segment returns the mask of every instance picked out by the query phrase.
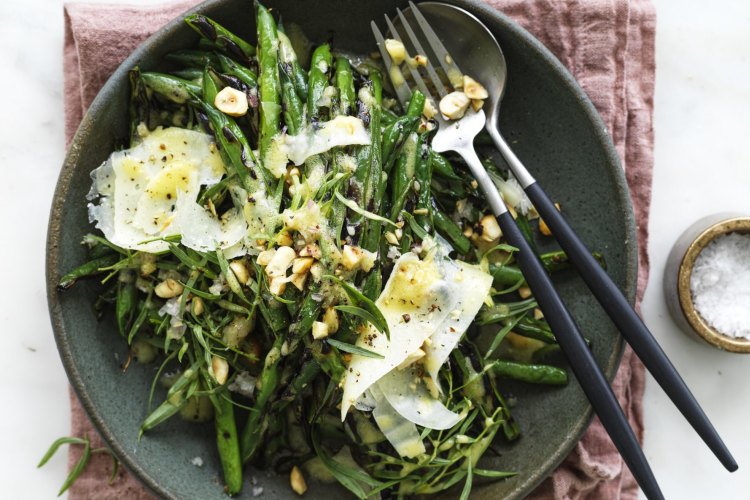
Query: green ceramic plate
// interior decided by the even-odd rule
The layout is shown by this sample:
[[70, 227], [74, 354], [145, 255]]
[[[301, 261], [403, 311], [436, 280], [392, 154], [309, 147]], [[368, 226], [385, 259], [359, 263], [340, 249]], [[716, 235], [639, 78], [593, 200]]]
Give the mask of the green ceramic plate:
[[[138, 429], [146, 411], [149, 385], [154, 374], [154, 367], [132, 365], [125, 375], [119, 367], [127, 352], [112, 323], [96, 321], [91, 305], [97, 289], [94, 283], [84, 283], [62, 294], [54, 287], [62, 274], [84, 260], [81, 237], [93, 229], [87, 221], [85, 196], [90, 186], [89, 172], [100, 164], [116, 146], [128, 138], [128, 70], [138, 63], [143, 69], [156, 69], [164, 53], [193, 45], [198, 39], [178, 18], [136, 50], [111, 77], [89, 109], [70, 148], [57, 185], [49, 222], [47, 267], [49, 308], [59, 351], [72, 384], [94, 424], [124, 465], [158, 495], [169, 498], [224, 499], [211, 427], [193, 426], [174, 419], [137, 443]], [[502, 112], [503, 129], [518, 153], [553, 198], [561, 202], [568, 219], [589, 247], [604, 253], [611, 276], [632, 300], [635, 292], [637, 262], [634, 221], [626, 183], [614, 148], [592, 104], [562, 65], [535, 39], [509, 19], [477, 1], [455, 0], [456, 4], [478, 15], [496, 35], [506, 56], [510, 75]], [[575, 381], [561, 390], [521, 385], [506, 385], [518, 401], [514, 413], [523, 428], [523, 437], [491, 461], [495, 467], [520, 473], [512, 479], [474, 489], [478, 496], [488, 498], [522, 498], [563, 460], [591, 421], [591, 408]], [[267, 5], [283, 15], [285, 22], [299, 23], [312, 40], [333, 40], [334, 45], [365, 54], [374, 49], [368, 23], [406, 4], [399, 0], [368, 2], [353, 0], [266, 0]], [[580, 280], [572, 272], [558, 277], [559, 288], [586, 336], [592, 340], [594, 355], [610, 379], [614, 376], [623, 347], [622, 339]], [[249, 0], [211, 0], [196, 8], [247, 38], [254, 39], [253, 7]], [[254, 471], [267, 499], [293, 497], [286, 477], [273, 477]], [[307, 497], [315, 498], [341, 491], [337, 486], [312, 485]], [[200, 469], [189, 462], [196, 455], [206, 463]], [[250, 487], [245, 487], [242, 498], [251, 498]]]

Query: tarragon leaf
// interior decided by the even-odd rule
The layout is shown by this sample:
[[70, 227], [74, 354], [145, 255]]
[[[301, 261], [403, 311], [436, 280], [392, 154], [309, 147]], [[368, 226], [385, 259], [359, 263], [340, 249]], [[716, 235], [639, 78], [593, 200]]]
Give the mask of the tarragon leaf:
[[327, 341], [329, 345], [335, 347], [341, 351], [359, 355], [364, 357], [368, 357], [378, 359], [384, 359], [384, 356], [380, 354], [370, 350], [351, 344], [328, 338]]
[[382, 313], [374, 302], [363, 294], [352, 285], [333, 275], [325, 275], [324, 277], [337, 283], [343, 288], [353, 305], [365, 310], [372, 316], [371, 324], [379, 331], [385, 333], [388, 339], [390, 339], [390, 333], [388, 325]]

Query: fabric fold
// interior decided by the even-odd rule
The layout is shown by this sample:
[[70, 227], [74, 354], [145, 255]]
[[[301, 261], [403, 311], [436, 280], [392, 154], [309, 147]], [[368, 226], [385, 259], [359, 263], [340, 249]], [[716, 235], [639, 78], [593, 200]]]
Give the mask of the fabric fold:
[[[486, 0], [489, 4], [511, 17], [548, 47], [569, 70], [593, 102], [613, 139], [623, 165], [633, 201], [637, 229], [639, 266], [637, 301], [642, 299], [648, 275], [647, 237], [653, 160], [653, 122], [655, 11], [649, 0], [572, 0], [565, 2], [550, 0]], [[70, 142], [86, 110], [107, 78], [140, 43], [166, 23], [199, 2], [193, 0], [182, 0], [161, 5], [143, 6], [70, 3], [65, 5], [64, 72], [64, 92], [66, 145]], [[581, 440], [559, 468], [529, 496], [533, 499], [637, 499], [638, 486], [599, 421], [595, 419]], [[112, 460], [101, 454], [95, 454], [87, 469], [69, 491], [69, 499], [150, 499], [154, 496], [123, 469], [110, 483]], [[612, 387], [639, 439], [643, 434], [642, 401], [645, 377], [644, 368], [628, 346]], [[101, 445], [98, 437], [76, 397], [71, 390], [71, 435], [89, 435], [95, 448]], [[69, 459], [71, 466], [79, 459], [80, 450], [71, 449]]]

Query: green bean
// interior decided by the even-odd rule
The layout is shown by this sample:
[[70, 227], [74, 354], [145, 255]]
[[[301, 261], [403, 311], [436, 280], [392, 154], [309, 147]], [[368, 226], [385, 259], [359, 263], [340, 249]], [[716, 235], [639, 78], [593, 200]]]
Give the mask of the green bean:
[[283, 66], [280, 66], [279, 75], [281, 84], [282, 100], [282, 107], [284, 115], [284, 119], [289, 135], [295, 135], [303, 128], [304, 114], [303, 105], [295, 89], [292, 81]]
[[200, 68], [201, 70], [207, 65], [218, 66], [219, 62], [215, 53], [209, 51], [197, 50], [179, 50], [166, 54], [165, 60], [177, 63], [185, 67], [192, 68]]
[[63, 276], [56, 287], [60, 290], [65, 290], [70, 288], [80, 279], [89, 277], [107, 272], [104, 268], [108, 268], [116, 263], [120, 260], [120, 256], [111, 254], [91, 260], [77, 267]]
[[486, 405], [487, 403], [483, 397], [485, 390], [482, 374], [483, 373], [482, 366], [475, 368], [472, 364], [472, 360], [476, 360], [479, 364], [483, 362], [483, 357], [475, 354], [471, 348], [465, 340], [463, 343], [459, 345], [459, 349], [455, 349], [451, 353], [451, 362], [457, 367], [462, 379], [461, 391], [473, 401], [479, 401]]
[[194, 93], [200, 92], [200, 81], [202, 77], [203, 73], [202, 68], [194, 67], [196, 68], [185, 68], [178, 70], [172, 71], [171, 74], [172, 75], [189, 81], [197, 86]]
[[563, 385], [567, 384], [567, 374], [564, 370], [554, 366], [537, 364], [526, 364], [503, 360], [497, 360], [492, 362], [489, 366], [496, 375], [503, 377], [534, 384], [557, 385]]
[[89, 233], [82, 238], [82, 244], [88, 247], [90, 256], [92, 258], [96, 258], [104, 256], [104, 255], [113, 251], [124, 256], [128, 256], [131, 252], [114, 244], [105, 238], [94, 234]]
[[214, 416], [216, 433], [217, 447], [224, 474], [225, 490], [230, 496], [237, 494], [242, 487], [242, 463], [234, 411], [234, 407], [231, 397], [231, 393], [227, 393], [216, 399], [218, 405]]
[[354, 107], [356, 103], [356, 95], [354, 87], [354, 83], [352, 69], [349, 60], [341, 56], [337, 56], [335, 63], [335, 73], [336, 85], [339, 95], [338, 114], [343, 115], [349, 115], [353, 114]]
[[[546, 253], [541, 255], [540, 258], [548, 272], [556, 272], [561, 270], [570, 269], [571, 264], [567, 255], [565, 252], [560, 250]], [[597, 252], [592, 252], [592, 256], [598, 261], [602, 268], [606, 268], [606, 264], [601, 254]]]
[[311, 346], [311, 351], [313, 358], [332, 381], [337, 384], [341, 381], [346, 370], [343, 360], [337, 350], [333, 348], [324, 341], [315, 341]]
[[538, 363], [546, 359], [553, 354], [561, 351], [561, 347], [557, 344], [548, 344], [533, 352], [532, 357], [532, 362]]
[[428, 210], [427, 214], [418, 213], [415, 217], [418, 224], [429, 232], [433, 225], [431, 212], [429, 212], [432, 206], [431, 184], [433, 172], [431, 149], [426, 144], [421, 144], [417, 150], [417, 161], [415, 169], [415, 181], [414, 186], [417, 191], [415, 209], [423, 211]]
[[115, 305], [115, 315], [119, 333], [124, 338], [128, 338], [130, 329], [130, 325], [134, 315], [137, 304], [138, 306], [137, 291], [135, 284], [135, 278], [131, 276], [129, 271], [121, 271], [121, 276], [118, 282], [117, 289], [118, 287]]
[[[525, 316], [519, 320], [513, 328], [514, 333], [518, 334], [525, 337], [542, 341], [550, 345], [556, 344], [556, 338], [545, 320], [539, 320], [529, 316]], [[592, 345], [590, 338], [584, 338], [584, 340], [588, 346]], [[507, 324], [507, 320], [503, 320], [503, 322]]]
[[138, 333], [145, 322], [148, 316], [149, 310], [148, 303], [149, 305], [150, 294], [147, 299], [141, 304], [139, 312], [132, 324], [128, 333], [127, 338], [128, 345], [132, 345], [133, 340], [136, 334]]
[[164, 402], [146, 417], [142, 424], [139, 432], [139, 436], [163, 422], [175, 414], [184, 406], [190, 392], [190, 386], [197, 382], [198, 372], [198, 366], [196, 362], [191, 367], [184, 371], [168, 391]]
[[[169, 113], [160, 106], [160, 101], [152, 98], [155, 88], [147, 88], [137, 68], [129, 72], [131, 84], [130, 115], [130, 138], [133, 143], [140, 141], [141, 137], [140, 125], [144, 124], [149, 131], [161, 126], [173, 126], [175, 121], [179, 116], [183, 126], [191, 126], [192, 123], [184, 121], [185, 116], [180, 112], [170, 117]], [[179, 81], [174, 86], [167, 90], [159, 87], [166, 82], [151, 82], [157, 90], [164, 90], [163, 96], [165, 100], [181, 103], [186, 92], [195, 86], [191, 82]], [[167, 78], [172, 75], [162, 75]]]
[[145, 418], [139, 432], [139, 436], [167, 420], [179, 412], [186, 403], [187, 400], [181, 391], [175, 393], [172, 397], [167, 399]]
[[405, 116], [400, 118], [383, 130], [382, 137], [382, 159], [383, 169], [386, 173], [390, 172], [396, 157], [398, 149], [403, 141], [416, 129], [419, 119], [414, 117]]
[[463, 181], [445, 178], [438, 176], [434, 176], [431, 186], [431, 190], [437, 200], [439, 200], [441, 205], [448, 207], [454, 207], [457, 200], [467, 198], [469, 195]]
[[[382, 126], [380, 120], [382, 108], [382, 86], [379, 73], [372, 73], [373, 79], [373, 89], [376, 100], [375, 112], [371, 121], [371, 136], [373, 141], [372, 152], [372, 160], [370, 164], [370, 171], [367, 179], [366, 198], [366, 207], [372, 212], [382, 216], [385, 211], [385, 203], [383, 203], [387, 186], [387, 176], [384, 175], [383, 168], [384, 151], [381, 144], [384, 144]], [[382, 229], [381, 221], [366, 220], [362, 236], [361, 247], [372, 252], [378, 251], [380, 244]], [[381, 282], [380, 274], [377, 269], [368, 274], [363, 285], [366, 291], [365, 295], [373, 301], [376, 297], [369, 295], [377, 291], [378, 295]]]
[[[243, 188], [249, 193], [255, 193], [261, 185], [257, 170], [262, 170], [254, 160], [252, 151], [242, 131], [233, 119], [221, 112], [205, 101], [198, 101], [206, 114], [212, 126], [215, 138], [220, 146], [222, 155], [226, 156], [227, 163], [231, 165]], [[254, 168], [248, 169], [246, 162], [252, 162]]]
[[255, 400], [240, 439], [243, 463], [247, 463], [255, 456], [262, 441], [267, 425], [267, 406], [271, 397], [277, 389], [280, 375], [281, 348], [285, 338], [280, 335], [275, 340], [273, 346], [266, 356], [263, 369], [259, 378]]
[[302, 393], [321, 371], [319, 363], [314, 359], [308, 359], [302, 363], [301, 366], [289, 385], [285, 389], [279, 399], [273, 404], [272, 409], [273, 413], [280, 412], [290, 404], [298, 395]]
[[[387, 181], [383, 174], [383, 141], [382, 120], [384, 108], [382, 106], [382, 83], [380, 73], [375, 70], [370, 70], [370, 76], [374, 101], [370, 114], [371, 154], [368, 161], [369, 170], [366, 180], [365, 197], [362, 203], [368, 210], [379, 215], [383, 214], [385, 207], [383, 201], [387, 185]], [[380, 245], [382, 230], [382, 222], [368, 219], [364, 221], [360, 245], [367, 251], [377, 252]], [[374, 301], [380, 294], [382, 287], [382, 276], [379, 261], [374, 268], [364, 276], [361, 284], [362, 292], [367, 298]]]
[[[256, 3], [258, 47], [260, 116], [259, 147], [260, 157], [264, 158], [274, 136], [278, 133], [280, 128], [281, 106], [280, 86], [278, 66], [278, 39], [275, 21], [269, 11], [259, 3]], [[268, 186], [272, 185], [267, 178]]]
[[[341, 237], [346, 214], [347, 208], [337, 196], [331, 201], [328, 209], [326, 215], [330, 232], [334, 237], [333, 245], [340, 247], [342, 247]], [[334, 166], [333, 171], [336, 176], [340, 171], [340, 162], [338, 157], [336, 157], [333, 162]]]
[[205, 38], [200, 37], [198, 41], [197, 48], [201, 50], [211, 51], [215, 52], [221, 50], [216, 44]]
[[413, 132], [405, 141], [401, 149], [391, 183], [391, 210], [390, 219], [394, 221], [398, 219], [403, 208], [407, 197], [412, 188], [417, 161], [421, 148], [423, 137]]
[[187, 102], [191, 97], [191, 95], [200, 92], [201, 87], [197, 84], [191, 81], [174, 76], [161, 73], [151, 72], [144, 72], [139, 75], [145, 86], [174, 102], [180, 104]]
[[525, 279], [520, 269], [515, 265], [502, 265], [493, 263], [489, 265], [489, 271], [493, 278], [493, 285], [497, 288], [504, 288], [504, 287], [516, 285], [520, 281]]
[[[359, 148], [356, 154], [357, 168], [354, 174], [356, 201], [360, 206], [372, 212], [378, 210], [379, 200], [373, 200], [374, 184], [379, 181], [380, 173], [380, 153], [381, 143], [380, 139], [381, 117], [382, 84], [378, 70], [370, 69], [368, 85], [360, 90], [360, 95], [365, 97], [360, 102], [362, 107], [369, 115], [369, 130], [371, 139], [370, 144]], [[348, 214], [350, 222], [354, 225], [364, 224], [361, 234], [365, 232], [372, 221], [365, 219], [358, 213], [352, 211]]]
[[275, 336], [280, 334], [290, 326], [290, 320], [285, 307], [281, 304], [272, 298], [264, 298], [258, 302], [258, 306], [261, 312], [261, 316], [268, 326], [274, 332]]
[[284, 32], [280, 24], [278, 28], [279, 50], [279, 57], [281, 62], [285, 67], [292, 83], [299, 98], [304, 102], [307, 100], [308, 88], [306, 74], [298, 60], [298, 58], [291, 42]]
[[[350, 115], [353, 111], [356, 98], [352, 70], [348, 59], [341, 57], [337, 57], [335, 64], [335, 77], [338, 96], [335, 106], [337, 115]], [[339, 199], [335, 199], [332, 204], [329, 219], [329, 225], [336, 237], [338, 242], [340, 242], [341, 234], [346, 216], [347, 208]], [[334, 159], [334, 175], [342, 174], [346, 172], [340, 168], [340, 161], [342, 148], [337, 148], [332, 151]], [[355, 196], [355, 203], [361, 204], [361, 196]], [[350, 184], [350, 188], [360, 187], [355, 184]], [[351, 198], [352, 193], [350, 189], [350, 193], [347, 193], [347, 198]]]
[[321, 303], [319, 295], [322, 284], [313, 282], [301, 305], [294, 321], [289, 328], [289, 334], [292, 339], [300, 339], [311, 331], [313, 323], [317, 320], [321, 310]]
[[527, 316], [517, 322], [513, 329], [514, 332], [525, 337], [539, 340], [548, 344], [552, 344], [556, 343], [556, 339], [553, 333], [547, 324], [543, 321], [536, 320]]
[[[523, 275], [518, 266], [511, 264], [502, 265], [496, 264], [490, 264], [489, 271], [493, 278], [493, 283], [495, 287], [511, 286], [517, 284], [519, 281], [524, 279]], [[568, 257], [563, 251], [553, 251], [541, 255], [540, 258], [546, 270], [551, 273], [557, 272], [571, 267]], [[593, 256], [604, 266], [602, 262], [601, 254], [593, 253]]]
[[137, 66], [128, 72], [131, 90], [129, 104], [130, 126], [130, 137], [131, 143], [141, 140], [139, 129], [142, 123], [150, 130], [156, 127], [154, 123], [152, 109], [152, 101], [144, 83], [140, 77], [141, 73]]
[[241, 65], [230, 58], [221, 54], [217, 54], [222, 72], [237, 78], [251, 88], [256, 88], [258, 84], [257, 76], [253, 71], [246, 67]]
[[[468, 386], [462, 390], [466, 393], [473, 394], [480, 397], [474, 398], [482, 407], [485, 413], [494, 412], [494, 403], [498, 401], [501, 414], [501, 423], [506, 439], [512, 441], [520, 436], [520, 427], [511, 414], [510, 407], [505, 399], [498, 389], [492, 371], [487, 371], [488, 366], [475, 343], [465, 339], [459, 346], [458, 353], [455, 349], [451, 356], [451, 358], [461, 370], [464, 380], [470, 382]], [[481, 397], [487, 385], [491, 388], [495, 402], [491, 398]], [[483, 372], [484, 376], [476, 377]]]
[[250, 64], [253, 56], [255, 55], [255, 49], [253, 46], [231, 32], [213, 20], [205, 16], [198, 14], [193, 14], [185, 17], [185, 22], [199, 34], [206, 39], [232, 57], [246, 64]]
[[302, 293], [297, 287], [293, 286], [287, 286], [282, 294], [282, 298], [286, 301], [285, 304], [288, 314], [292, 317], [296, 316], [297, 312], [298, 312], [301, 305], [302, 299]]
[[432, 209], [433, 222], [437, 231], [450, 242], [454, 249], [461, 254], [465, 254], [469, 252], [471, 248], [471, 242], [463, 233], [457, 224], [441, 211], [437, 207], [433, 201], [433, 211]]
[[456, 174], [450, 162], [442, 155], [431, 150], [430, 151], [430, 158], [434, 173], [437, 175], [454, 180], [461, 180], [461, 177]]
[[308, 121], [312, 122], [321, 119], [321, 108], [320, 104], [325, 90], [328, 86], [328, 73], [332, 65], [332, 57], [329, 44], [323, 44], [316, 48], [312, 56], [308, 81], [308, 88], [307, 109]]
[[408, 105], [406, 113], [406, 116], [414, 118], [421, 118], [426, 99], [424, 94], [417, 90], [414, 90]]
[[380, 265], [378, 264], [374, 271], [367, 274], [362, 286], [362, 293], [371, 300], [376, 300], [382, 291], [382, 276], [380, 272]]
[[220, 90], [216, 73], [208, 65], [204, 69], [201, 88], [203, 100], [209, 103], [215, 103], [216, 97]]
[[384, 126], [390, 125], [394, 122], [399, 118], [397, 114], [390, 110], [382, 107], [382, 122]]
[[527, 217], [520, 212], [516, 214], [515, 221], [517, 226], [524, 237], [531, 247], [535, 254], [539, 255], [539, 252]]
[[[374, 302], [380, 294], [383, 286], [381, 268], [379, 260], [373, 269], [365, 275], [361, 285], [363, 295]], [[365, 250], [376, 252], [380, 246], [382, 233], [382, 222], [378, 221], [367, 221], [366, 231], [364, 231], [361, 245]], [[375, 176], [371, 176], [375, 184], [375, 188], [371, 203], [375, 213], [382, 215], [386, 208], [383, 199], [385, 194], [387, 181], [385, 177], [379, 168], [375, 169], [379, 178], [376, 180]]]

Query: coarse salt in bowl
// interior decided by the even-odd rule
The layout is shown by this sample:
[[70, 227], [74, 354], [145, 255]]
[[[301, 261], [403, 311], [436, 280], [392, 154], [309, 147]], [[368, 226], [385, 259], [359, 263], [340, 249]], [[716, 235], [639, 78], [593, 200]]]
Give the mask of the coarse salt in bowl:
[[697, 221], [682, 234], [673, 247], [665, 267], [664, 286], [665, 298], [672, 317], [683, 330], [697, 340], [729, 352], [750, 353], [750, 217], [739, 214], [722, 213], [709, 216]]
[[736, 232], [721, 235], [710, 241], [697, 257], [691, 274], [690, 287], [694, 306], [699, 315], [711, 326], [721, 333], [737, 338], [744, 338], [750, 340], [750, 235]]

